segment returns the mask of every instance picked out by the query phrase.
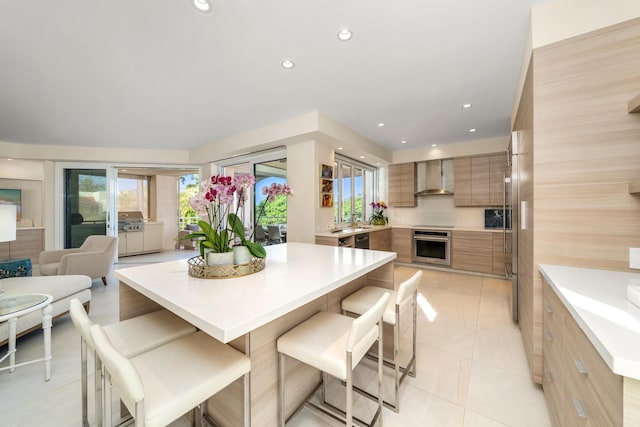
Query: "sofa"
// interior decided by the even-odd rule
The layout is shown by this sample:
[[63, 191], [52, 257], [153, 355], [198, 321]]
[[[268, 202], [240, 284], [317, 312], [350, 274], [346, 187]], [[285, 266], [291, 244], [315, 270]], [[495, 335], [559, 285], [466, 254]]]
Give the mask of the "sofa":
[[[53, 296], [52, 309], [52, 315], [54, 319], [63, 315], [69, 311], [69, 303], [71, 299], [78, 298], [88, 312], [91, 299], [91, 289], [92, 281], [90, 277], [82, 275], [63, 275], [59, 276], [42, 276], [5, 278], [0, 280], [0, 290], [6, 294], [3, 298], [9, 298], [13, 295], [33, 293], [41, 293]], [[20, 317], [17, 321], [17, 336], [23, 335], [42, 326], [42, 312], [39, 310]], [[2, 322], [0, 326], [0, 347], [8, 343], [8, 322]]]

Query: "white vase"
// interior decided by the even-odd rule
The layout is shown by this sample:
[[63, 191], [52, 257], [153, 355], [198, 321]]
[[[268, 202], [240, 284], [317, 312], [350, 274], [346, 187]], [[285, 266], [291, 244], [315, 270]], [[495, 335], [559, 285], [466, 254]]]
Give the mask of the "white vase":
[[219, 266], [234, 265], [234, 251], [229, 252], [225, 252], [221, 253], [209, 252], [207, 255], [207, 265], [212, 266]]
[[234, 258], [234, 263], [238, 265], [244, 265], [249, 263], [251, 259], [251, 254], [246, 246], [236, 246], [233, 248]]

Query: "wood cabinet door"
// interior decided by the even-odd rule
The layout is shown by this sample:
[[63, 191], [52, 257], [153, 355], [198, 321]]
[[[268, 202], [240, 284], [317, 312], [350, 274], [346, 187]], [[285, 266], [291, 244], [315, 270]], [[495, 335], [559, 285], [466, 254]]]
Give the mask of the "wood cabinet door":
[[373, 250], [390, 251], [392, 250], [392, 228], [382, 230], [370, 232], [369, 235], [370, 241], [369, 248]]
[[490, 156], [475, 156], [471, 158], [471, 206], [490, 206]]
[[471, 157], [466, 157], [464, 158], [454, 158], [454, 202], [456, 206], [471, 206]]
[[396, 261], [400, 262], [411, 263], [412, 241], [412, 230], [407, 228], [408, 229], [392, 228], [392, 250], [397, 253]]
[[502, 206], [505, 202], [505, 185], [504, 181], [507, 168], [507, 156], [505, 152], [500, 154], [492, 155], [490, 157], [490, 185], [489, 183], [490, 198], [489, 202], [491, 206], [498, 207]]
[[416, 198], [415, 194], [416, 188], [416, 165], [414, 161], [409, 163], [395, 164], [389, 166], [389, 175], [388, 179], [389, 191], [389, 206], [394, 207], [416, 207]]

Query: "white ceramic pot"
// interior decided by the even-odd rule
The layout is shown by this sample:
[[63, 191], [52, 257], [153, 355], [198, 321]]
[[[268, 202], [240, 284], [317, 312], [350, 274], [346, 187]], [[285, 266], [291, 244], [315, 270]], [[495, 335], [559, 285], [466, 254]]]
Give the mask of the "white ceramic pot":
[[233, 248], [234, 258], [234, 263], [237, 265], [245, 265], [249, 263], [251, 259], [251, 254], [246, 246], [236, 246]]
[[207, 265], [212, 266], [219, 266], [234, 265], [234, 251], [219, 253], [209, 252], [207, 255]]

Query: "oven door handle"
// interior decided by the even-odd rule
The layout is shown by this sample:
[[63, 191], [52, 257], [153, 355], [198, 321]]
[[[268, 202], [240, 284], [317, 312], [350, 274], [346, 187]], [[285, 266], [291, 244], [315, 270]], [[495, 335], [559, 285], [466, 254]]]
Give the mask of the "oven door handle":
[[447, 242], [451, 239], [450, 238], [446, 237], [435, 237], [417, 236], [413, 236], [414, 240], [429, 241], [443, 242]]

